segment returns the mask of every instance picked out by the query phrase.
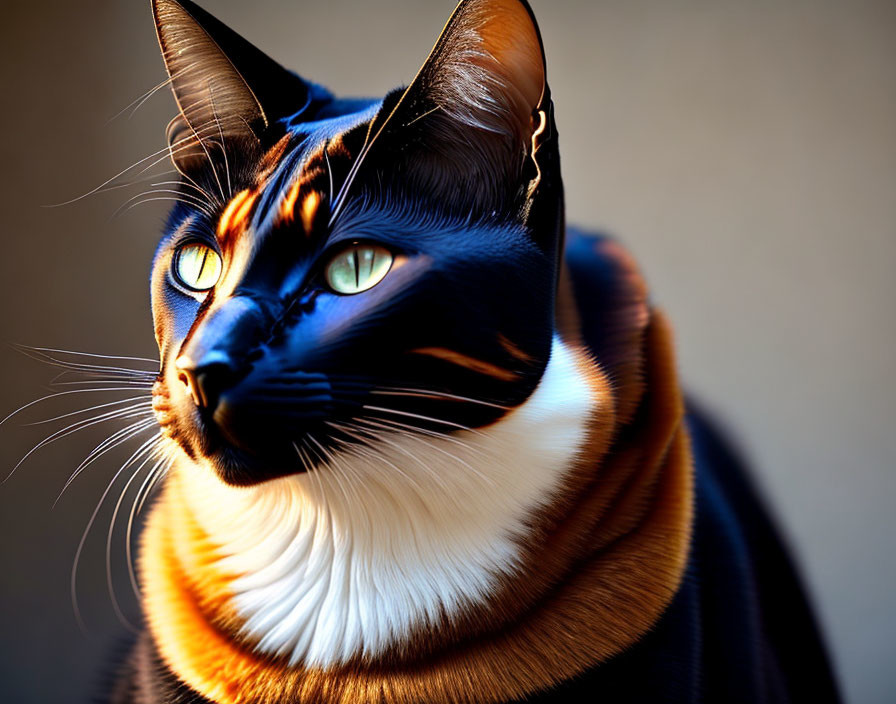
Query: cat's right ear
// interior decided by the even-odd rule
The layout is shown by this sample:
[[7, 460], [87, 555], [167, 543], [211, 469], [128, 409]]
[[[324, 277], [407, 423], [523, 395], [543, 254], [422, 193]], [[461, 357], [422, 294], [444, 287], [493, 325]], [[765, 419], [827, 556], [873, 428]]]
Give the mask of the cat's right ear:
[[215, 169], [228, 142], [235, 140], [261, 144], [279, 138], [277, 120], [300, 112], [313, 102], [325, 97], [322, 88], [306, 82], [283, 67], [207, 12], [189, 0], [152, 0], [152, 8], [161, 50], [179, 112], [167, 129], [173, 163], [183, 174], [210, 166]]

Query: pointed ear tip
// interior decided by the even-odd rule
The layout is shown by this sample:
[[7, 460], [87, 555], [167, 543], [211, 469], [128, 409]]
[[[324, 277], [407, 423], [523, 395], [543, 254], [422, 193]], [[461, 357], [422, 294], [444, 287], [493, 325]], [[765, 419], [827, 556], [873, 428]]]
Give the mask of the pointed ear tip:
[[474, 12], [487, 21], [493, 19], [498, 21], [493, 23], [489, 22], [490, 28], [495, 34], [495, 38], [506, 44], [513, 45], [531, 52], [532, 58], [544, 65], [544, 48], [540, 29], [532, 8], [526, 0], [469, 0], [469, 5], [475, 6]]
[[466, 0], [465, 4], [478, 16], [486, 29], [481, 35], [481, 40], [490, 53], [498, 59], [515, 65], [522, 70], [522, 75], [528, 76], [529, 90], [538, 92], [538, 96], [528, 95], [529, 99], [540, 98], [546, 85], [546, 61], [541, 33], [533, 11], [527, 0]]

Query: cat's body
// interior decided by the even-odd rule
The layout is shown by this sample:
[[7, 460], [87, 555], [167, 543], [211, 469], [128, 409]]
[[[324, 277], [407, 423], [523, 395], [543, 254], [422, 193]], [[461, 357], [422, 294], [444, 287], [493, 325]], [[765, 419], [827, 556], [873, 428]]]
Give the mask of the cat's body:
[[670, 330], [625, 251], [610, 239], [566, 231], [553, 110], [538, 31], [527, 5], [519, 0], [462, 1], [413, 85], [380, 101], [343, 101], [285, 71], [190, 2], [155, 0], [159, 37], [181, 113], [169, 129], [174, 162], [183, 175], [182, 203], [173, 211], [153, 272], [153, 307], [163, 368], [152, 393], [172, 466], [144, 533], [140, 561], [147, 628], [129, 659], [111, 701], [239, 704], [567, 701], [658, 702], [836, 702], [835, 687], [800, 587], [742, 472], [706, 425], [686, 412], [677, 378]]

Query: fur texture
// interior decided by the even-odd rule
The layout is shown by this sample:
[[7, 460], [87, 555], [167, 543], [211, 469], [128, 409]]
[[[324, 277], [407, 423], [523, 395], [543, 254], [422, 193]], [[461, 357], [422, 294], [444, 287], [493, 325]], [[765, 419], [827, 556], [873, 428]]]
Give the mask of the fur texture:
[[500, 576], [512, 577], [519, 565], [519, 541], [526, 539], [535, 510], [555, 502], [573, 460], [585, 443], [585, 424], [596, 401], [572, 351], [557, 339], [542, 381], [529, 399], [507, 416], [481, 430], [460, 432], [452, 437], [429, 437], [386, 430], [376, 442], [376, 451], [351, 448], [333, 453], [321, 470], [246, 488], [226, 487], [207, 466], [195, 465], [184, 456], [175, 466], [187, 507], [217, 547], [219, 572], [240, 576], [230, 583], [233, 609], [244, 622], [241, 635], [256, 645], [256, 651], [284, 658], [290, 665], [329, 668], [360, 657], [376, 658], [389, 649], [402, 646], [412, 633], [488, 598]]

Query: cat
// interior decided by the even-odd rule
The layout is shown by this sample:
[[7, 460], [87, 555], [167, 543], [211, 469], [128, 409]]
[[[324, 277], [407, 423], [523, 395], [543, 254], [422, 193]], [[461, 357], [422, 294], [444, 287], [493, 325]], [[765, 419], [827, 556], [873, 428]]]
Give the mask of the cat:
[[566, 227], [556, 124], [539, 29], [526, 0], [462, 0], [412, 83], [380, 100], [341, 99], [288, 71], [189, 0], [152, 0], [157, 33], [179, 112], [168, 128], [170, 155], [182, 183], [152, 267], [152, 309], [162, 368], [151, 393], [171, 466], [141, 538], [140, 571], [146, 627], [123, 665], [108, 702], [232, 704], [471, 702], [837, 702], [837, 686], [799, 580], [741, 465], [708, 423], [685, 402], [678, 382], [670, 324], [653, 304], [635, 263], [617, 241]]

